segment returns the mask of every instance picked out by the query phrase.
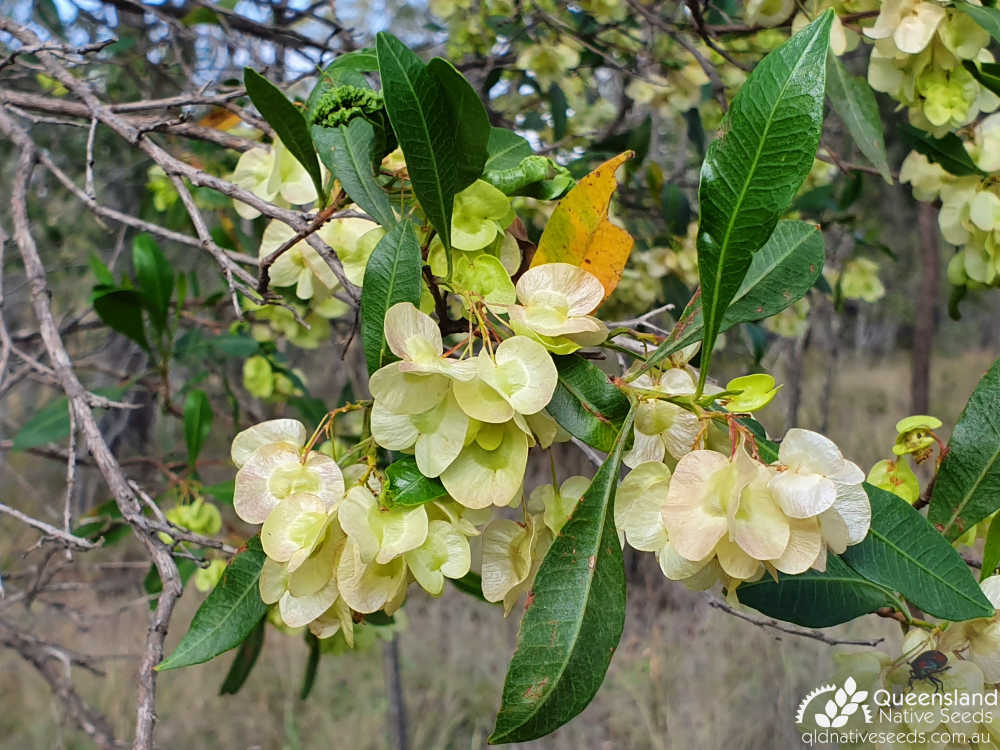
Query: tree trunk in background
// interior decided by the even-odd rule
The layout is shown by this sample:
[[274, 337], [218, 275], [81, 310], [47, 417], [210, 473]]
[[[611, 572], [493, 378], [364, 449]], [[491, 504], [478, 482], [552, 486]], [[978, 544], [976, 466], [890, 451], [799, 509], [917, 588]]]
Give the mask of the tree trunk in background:
[[920, 252], [921, 272], [914, 323], [914, 334], [911, 364], [911, 414], [927, 413], [929, 408], [931, 361], [940, 275], [940, 248], [939, 233], [936, 220], [937, 209], [930, 203], [919, 203], [918, 222], [920, 238]]
[[393, 633], [391, 639], [383, 647], [383, 661], [385, 682], [388, 695], [389, 713], [389, 732], [394, 750], [408, 750], [408, 731], [401, 672], [400, 657], [398, 641], [398, 634]]

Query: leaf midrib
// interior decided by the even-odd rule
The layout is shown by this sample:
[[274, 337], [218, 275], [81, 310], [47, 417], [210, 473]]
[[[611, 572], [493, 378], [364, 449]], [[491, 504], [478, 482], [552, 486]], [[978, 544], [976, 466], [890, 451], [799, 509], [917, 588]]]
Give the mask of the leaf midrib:
[[978, 602], [953, 584], [945, 578], [937, 574], [915, 557], [898, 546], [891, 541], [881, 532], [873, 528], [869, 531], [873, 536], [881, 540], [884, 544], [906, 560], [910, 562], [938, 582], [944, 583], [946, 587], [959, 595], [959, 597], [973, 604], [982, 605]]
[[745, 198], [753, 176], [756, 171], [767, 135], [773, 123], [774, 115], [783, 99], [785, 92], [806, 56], [812, 48], [816, 38], [815, 33], [813, 37], [805, 48], [790, 71], [767, 117], [763, 135], [759, 140], [758, 147], [738, 198], [735, 204], [735, 209], [730, 212], [730, 216], [720, 249], [719, 263], [717, 263], [711, 305], [709, 309], [710, 317], [703, 312], [704, 329], [710, 330], [718, 315], [719, 291], [723, 269], [725, 265], [725, 259], [728, 253], [730, 240], [737, 216]]
[[[595, 564], [587, 576], [585, 605], [576, 621], [572, 634], [573, 638], [571, 643], [575, 643], [580, 632], [586, 614], [589, 609], [590, 595], [600, 560], [604, 558], [602, 542], [605, 536], [611, 497], [616, 488], [616, 481], [619, 474], [624, 443], [623, 438], [634, 417], [634, 407], [629, 412], [615, 445], [612, 455], [606, 460], [605, 465], [610, 462], [616, 466], [616, 470], [609, 470], [607, 489], [604, 493], [602, 510], [600, 514], [600, 531], [597, 538], [597, 548], [595, 552]], [[525, 715], [524, 719], [514, 727], [498, 737], [497, 739], [508, 736], [513, 732], [523, 727], [536, 716], [543, 707], [548, 705], [549, 698], [563, 677], [574, 650], [571, 648], [567, 650], [565, 658], [559, 662], [556, 678], [545, 686], [542, 699], [536, 702], [534, 709]]]
[[[380, 191], [373, 190], [373, 185], [364, 179], [361, 169], [361, 165], [356, 157], [353, 140], [351, 139], [348, 126], [340, 125], [341, 131], [343, 137], [348, 158], [355, 172], [359, 177], [360, 186], [375, 208], [381, 213], [382, 209], [379, 200], [380, 197], [384, 198], [385, 194]], [[383, 217], [375, 217], [381, 224]]]
[[1000, 456], [1000, 443], [998, 443], [997, 448], [993, 453], [991, 457], [977, 477], [975, 481], [960, 501], [948, 522], [941, 533], [947, 534], [965, 507], [971, 500], [973, 495], [985, 479], [987, 475]]
[[182, 666], [189, 666], [189, 664], [176, 665], [172, 662], [182, 661], [181, 657], [185, 656], [195, 650], [195, 647], [200, 646], [212, 635], [220, 630], [225, 623], [233, 616], [239, 605], [246, 599], [250, 592], [255, 590], [261, 574], [260, 569], [258, 569], [251, 582], [234, 602], [222, 619], [213, 627], [205, 632], [202, 637], [191, 641], [187, 649], [181, 650], [182, 643], [178, 645], [178, 649], [166, 660], [159, 665], [159, 669], [176, 668]]
[[449, 226], [443, 227], [442, 238], [447, 249], [450, 250], [450, 217], [449, 212], [445, 204], [444, 191], [440, 178], [440, 166], [427, 125], [426, 113], [422, 101], [418, 95], [410, 78], [408, 70], [392, 48], [391, 42], [384, 42], [383, 46], [392, 57], [404, 79], [416, 105], [416, 109], [420, 112], [420, 126], [423, 132], [430, 156], [434, 166], [434, 184], [437, 190], [440, 207], [442, 211], [442, 217]]

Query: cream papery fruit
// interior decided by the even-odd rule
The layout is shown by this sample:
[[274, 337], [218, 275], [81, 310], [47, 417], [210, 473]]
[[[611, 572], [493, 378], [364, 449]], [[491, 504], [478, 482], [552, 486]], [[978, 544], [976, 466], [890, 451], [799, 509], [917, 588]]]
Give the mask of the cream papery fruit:
[[[306, 493], [316, 496], [330, 511], [336, 507], [344, 494], [344, 481], [339, 467], [331, 457], [312, 451], [302, 460], [301, 448], [292, 443], [282, 441], [264, 444], [253, 452], [235, 475], [234, 508], [240, 519], [252, 524], [263, 523], [280, 501], [294, 494]], [[234, 446], [234, 454], [243, 452], [242, 448], [237, 452]]]
[[423, 413], [412, 415], [394, 413], [377, 403], [372, 407], [370, 417], [372, 437], [379, 446], [394, 451], [405, 451], [413, 448], [420, 474], [431, 478], [439, 476], [461, 452], [469, 429], [470, 419], [460, 407], [454, 396], [450, 392], [441, 402]]
[[873, 39], [882, 39], [891, 38], [900, 51], [913, 55], [920, 53], [930, 42], [939, 25], [946, 16], [945, 8], [935, 3], [921, 0], [886, 0], [882, 4], [879, 15], [872, 27], [864, 29], [864, 34]]
[[414, 508], [382, 508], [371, 491], [360, 485], [349, 490], [338, 510], [338, 518], [341, 526], [358, 551], [361, 562], [366, 564], [373, 561], [383, 566], [405, 553], [418, 547], [424, 543], [428, 534], [428, 519], [426, 510], [422, 505]]
[[451, 524], [442, 520], [434, 520], [429, 523], [426, 539], [421, 546], [405, 553], [406, 564], [419, 585], [433, 596], [439, 596], [443, 590], [445, 578], [456, 579], [468, 574], [471, 564], [471, 553], [468, 538]]
[[551, 534], [541, 519], [536, 515], [528, 515], [526, 526], [509, 519], [497, 519], [491, 522], [483, 532], [482, 545], [482, 587], [484, 598], [491, 602], [503, 602], [505, 616], [509, 614], [520, 595], [529, 588], [552, 539]]
[[[955, 179], [938, 164], [929, 161], [926, 156], [915, 151], [911, 151], [904, 160], [900, 169], [899, 178], [900, 182], [910, 182], [915, 199], [923, 201], [934, 201], [938, 196], [943, 186]], [[1000, 162], [996, 165], [1000, 168]]]
[[528, 501], [529, 512], [541, 512], [545, 524], [554, 535], [558, 534], [577, 506], [590, 485], [592, 479], [582, 476], [573, 476], [568, 478], [557, 487], [552, 484], [541, 485], [533, 490]]
[[281, 442], [289, 444], [295, 448], [300, 448], [304, 446], [308, 436], [305, 426], [297, 420], [289, 419], [276, 419], [260, 423], [238, 433], [233, 440], [231, 448], [231, 458], [236, 467], [240, 469], [257, 449], [269, 444]]
[[308, 624], [310, 632], [321, 640], [332, 637], [338, 632], [342, 633], [346, 644], [353, 649], [354, 643], [354, 627], [351, 609], [343, 599], [338, 597], [334, 604], [318, 617]]
[[521, 304], [508, 306], [507, 310], [512, 323], [519, 324], [543, 336], [552, 337], [585, 333], [607, 333], [604, 323], [589, 314], [604, 300], [605, 290], [598, 278], [580, 267], [564, 263], [547, 263], [528, 269], [517, 282], [516, 289], [517, 297]]
[[492, 356], [484, 348], [476, 358], [479, 376], [475, 381], [455, 382], [453, 392], [462, 410], [472, 418], [482, 422], [497, 424], [505, 423], [518, 415], [533, 415], [542, 411], [552, 398], [558, 379], [558, 373], [548, 351], [540, 344], [525, 336], [515, 336], [501, 342]]
[[334, 513], [333, 509], [318, 496], [305, 492], [299, 492], [280, 500], [263, 523], [260, 536], [263, 549], [268, 558], [287, 564], [289, 572], [293, 572], [303, 564], [323, 538]]
[[491, 505], [503, 506], [508, 505], [513, 497], [519, 493], [526, 468], [528, 449], [528, 436], [512, 421], [503, 424], [480, 424], [474, 438], [439, 477], [451, 497], [464, 506], [475, 509], [487, 507]]
[[[330, 290], [337, 286], [337, 279], [328, 265], [312, 247], [304, 240], [300, 240], [279, 256], [269, 268], [269, 277], [272, 285], [280, 287], [295, 286], [295, 295], [301, 299], [311, 299], [320, 286]], [[297, 232], [285, 223], [275, 219], [268, 224], [263, 233], [259, 249], [259, 257], [262, 261], [287, 242], [295, 238]]]
[[671, 543], [681, 556], [692, 561], [699, 561], [711, 556], [717, 545], [729, 531], [730, 505], [737, 502], [743, 489], [756, 475], [757, 469], [741, 448], [733, 461], [722, 454], [707, 450], [697, 450], [686, 455], [678, 462], [671, 479], [662, 515]]
[[624, 478], [616, 492], [614, 506], [614, 521], [620, 537], [636, 550], [660, 553], [668, 544], [667, 530], [662, 518], [661, 511], [666, 501], [671, 474], [669, 468], [659, 461], [649, 461], [638, 465]]
[[991, 684], [1000, 682], [1000, 575], [993, 575], [980, 582], [980, 587], [997, 611], [993, 617], [953, 623], [940, 635], [940, 648], [945, 651], [967, 651], [966, 658], [975, 663], [981, 670], [987, 683]]
[[404, 373], [438, 374], [464, 381], [473, 379], [477, 373], [477, 366], [474, 360], [457, 360], [445, 357], [442, 337], [436, 322], [409, 302], [400, 302], [389, 308], [384, 318], [384, 331], [386, 342], [393, 354], [400, 358], [399, 370]]
[[302, 627], [319, 617], [332, 606], [340, 595], [334, 573], [337, 557], [343, 546], [345, 537], [336, 524], [330, 524], [322, 543], [296, 570], [290, 570], [287, 564], [267, 557], [262, 567], [259, 585], [261, 597], [265, 604], [277, 603], [282, 621], [290, 627]]
[[[680, 406], [667, 401], [647, 398], [637, 406], [634, 427], [633, 447], [623, 456], [623, 463], [632, 468], [649, 461], [662, 461], [666, 453], [678, 459], [692, 450], [700, 432], [700, 422], [694, 414]], [[638, 391], [654, 392], [669, 397], [693, 395], [696, 389], [694, 379], [687, 368], [669, 368], [655, 377], [645, 372], [630, 384]]]
[[368, 260], [375, 247], [385, 234], [385, 230], [375, 222], [367, 219], [352, 217], [333, 219], [322, 226], [317, 233], [336, 253], [343, 266], [345, 275], [351, 283], [361, 287]]
[[[251, 192], [265, 201], [273, 201], [279, 196], [289, 204], [301, 205], [313, 202], [317, 197], [314, 185], [308, 173], [278, 138], [270, 148], [258, 147], [250, 149], [242, 154], [231, 177], [233, 183]], [[252, 220], [261, 213], [246, 203], [233, 199], [234, 208], [241, 217]]]
[[374, 562], [365, 563], [362, 559], [361, 549], [349, 538], [339, 558], [336, 576], [341, 595], [351, 609], [364, 614], [369, 614], [384, 608], [387, 614], [391, 614], [401, 605], [405, 595], [407, 580], [407, 568], [403, 556], [397, 557], [387, 564], [381, 564]]
[[770, 490], [786, 515], [793, 518], [818, 518], [824, 542], [836, 554], [841, 554], [847, 547], [863, 540], [869, 531], [871, 519], [870, 502], [862, 486], [865, 476], [860, 467], [844, 458], [835, 444], [827, 438], [814, 432], [794, 427], [787, 432], [779, 447], [778, 472], [769, 483]]

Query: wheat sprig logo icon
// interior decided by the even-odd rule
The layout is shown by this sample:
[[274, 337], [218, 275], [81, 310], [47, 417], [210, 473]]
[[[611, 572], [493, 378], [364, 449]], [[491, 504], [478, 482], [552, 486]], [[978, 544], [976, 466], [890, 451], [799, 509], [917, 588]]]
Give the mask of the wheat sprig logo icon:
[[848, 677], [840, 688], [833, 684], [822, 685], [806, 695], [800, 704], [796, 716], [796, 724], [802, 724], [807, 710], [816, 698], [823, 694], [833, 693], [832, 697], [827, 700], [822, 711], [813, 714], [813, 719], [819, 727], [827, 729], [837, 729], [845, 726], [852, 716], [861, 710], [867, 723], [872, 723], [870, 709], [864, 702], [868, 696], [868, 691], [859, 689], [853, 677]]

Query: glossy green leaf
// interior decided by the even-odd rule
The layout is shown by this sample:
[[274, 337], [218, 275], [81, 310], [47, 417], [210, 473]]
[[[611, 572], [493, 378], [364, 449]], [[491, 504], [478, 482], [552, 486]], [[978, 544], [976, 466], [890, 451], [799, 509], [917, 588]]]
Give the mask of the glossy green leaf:
[[317, 151], [324, 164], [339, 181], [345, 192], [356, 204], [384, 227], [390, 228], [396, 221], [388, 197], [376, 181], [373, 169], [373, 150], [375, 135], [373, 125], [363, 118], [357, 116], [347, 124], [332, 128], [313, 125], [311, 131]]
[[488, 142], [488, 157], [484, 167], [485, 172], [510, 169], [518, 167], [525, 158], [533, 156], [534, 152], [530, 144], [525, 138], [510, 130], [494, 126], [490, 131]]
[[393, 35], [379, 31], [375, 41], [387, 113], [405, 159], [414, 194], [427, 217], [450, 252], [450, 235], [454, 196], [460, 190], [456, 151], [455, 124], [451, 119], [448, 99], [436, 77], [420, 59]]
[[98, 286], [91, 301], [95, 311], [104, 323], [114, 330], [132, 340], [145, 350], [149, 351], [149, 346], [145, 331], [143, 320], [144, 299], [140, 293], [134, 290], [121, 288], [113, 288], [106, 291]]
[[406, 456], [389, 465], [385, 471], [388, 482], [384, 498], [388, 507], [412, 507], [441, 498], [448, 493], [439, 479], [426, 477], [421, 474], [417, 466], [416, 459], [411, 456]]
[[244, 85], [251, 100], [261, 115], [271, 126], [286, 148], [299, 162], [310, 176], [318, 196], [325, 196], [320, 167], [303, 113], [273, 84], [251, 68], [244, 68]]
[[600, 687], [621, 636], [625, 613], [625, 576], [622, 553], [614, 523], [613, 508], [624, 446], [630, 432], [634, 412], [630, 410], [611, 453], [601, 466], [578, 506], [550, 547], [538, 571], [519, 629], [516, 650], [508, 669], [495, 728], [489, 739], [490, 743], [524, 742], [546, 735], [572, 719], [587, 706]]
[[482, 579], [480, 574], [473, 571], [471, 571], [462, 577], [457, 579], [448, 579], [456, 588], [464, 593], [477, 599], [484, 603], [496, 606], [502, 606], [502, 602], [488, 602], [482, 592]]
[[262, 618], [241, 644], [220, 688], [219, 695], [235, 694], [241, 689], [253, 668], [263, 648], [267, 625], [267, 618]]
[[699, 391], [708, 375], [712, 351], [726, 311], [750, 267], [753, 254], [765, 244], [812, 167], [822, 128], [827, 53], [833, 13], [830, 9], [761, 61], [736, 95], [722, 125], [723, 136], [711, 143], [702, 166], [699, 196], [701, 215], [697, 243], [704, 327]]
[[183, 415], [184, 432], [189, 464], [193, 467], [201, 451], [204, 442], [211, 430], [213, 414], [207, 395], [201, 389], [192, 389], [188, 394], [185, 400]]
[[937, 163], [948, 172], [956, 176], [977, 175], [986, 175], [975, 164], [965, 148], [961, 139], [955, 133], [949, 133], [941, 138], [937, 138], [926, 132], [903, 122], [900, 126], [900, 134], [905, 142], [912, 148], [927, 157], [929, 161]]
[[470, 185], [481, 176], [488, 154], [488, 143], [492, 129], [487, 112], [477, 92], [459, 71], [449, 62], [441, 58], [433, 58], [427, 65], [427, 71], [434, 76], [443, 92], [449, 111], [455, 140], [454, 144], [457, 178], [456, 193]]
[[609, 381], [607, 374], [594, 364], [577, 355], [553, 357], [559, 374], [558, 384], [546, 410], [565, 430], [588, 445], [604, 452], [610, 452], [629, 409], [629, 402], [625, 395]]
[[1000, 565], [1000, 523], [995, 523], [991, 522], [989, 527], [984, 546], [983, 556], [980, 577], [980, 581], [984, 580], [994, 574]]
[[834, 110], [846, 126], [854, 141], [864, 155], [889, 185], [893, 183], [887, 156], [882, 122], [874, 92], [866, 80], [859, 77], [851, 76], [835, 54], [829, 53], [827, 61], [827, 92]]
[[133, 245], [133, 261], [138, 289], [142, 294], [153, 325], [160, 332], [165, 331], [169, 312], [169, 306], [174, 287], [174, 271], [151, 235], [143, 233], [136, 236]]
[[1000, 63], [977, 63], [970, 60], [963, 60], [962, 64], [981, 84], [995, 94], [1000, 94]]
[[241, 644], [269, 609], [261, 599], [258, 588], [260, 573], [265, 557], [258, 536], [248, 540], [247, 548], [230, 562], [218, 584], [198, 609], [187, 632], [173, 652], [155, 668], [160, 671], [188, 666], [204, 662]]
[[314, 685], [321, 654], [320, 640], [313, 634], [307, 631], [306, 636], [306, 642], [309, 649], [303, 681], [299, 696], [300, 700], [306, 700], [310, 694]]
[[864, 577], [884, 587], [898, 592], [926, 613], [946, 620], [957, 621], [993, 615], [993, 607], [983, 594], [965, 562], [948, 541], [912, 506], [897, 496], [866, 483], [865, 488], [871, 502], [872, 524], [868, 537], [858, 544], [848, 547], [842, 557], [847, 564]]
[[903, 604], [895, 599], [890, 591], [860, 575], [838, 557], [832, 555], [828, 557], [825, 572], [810, 570], [798, 575], [779, 574], [777, 583], [767, 575], [756, 582], [745, 582], [736, 589], [740, 602], [768, 616], [807, 627], [817, 628], [834, 626], [885, 607], [899, 607]]
[[1000, 359], [998, 359], [980, 381], [965, 407], [950, 437], [946, 455], [935, 480], [928, 515], [929, 520], [950, 540], [954, 540], [966, 530], [1000, 508], [1000, 378]]
[[410, 220], [401, 220], [380, 241], [372, 253], [365, 271], [361, 302], [361, 330], [363, 346], [370, 374], [393, 359], [384, 338], [384, 320], [386, 311], [394, 304], [406, 301], [418, 306], [421, 294], [421, 277], [422, 261], [419, 243]]
[[1000, 10], [994, 7], [982, 6], [960, 1], [955, 3], [955, 7], [964, 12], [974, 20], [984, 29], [989, 32], [994, 41], [1000, 42]]
[[[723, 332], [738, 324], [767, 318], [783, 310], [805, 295], [821, 275], [825, 259], [825, 245], [823, 235], [817, 225], [795, 220], [787, 220], [779, 223], [768, 241], [753, 257], [749, 270], [724, 315], [719, 330]], [[644, 369], [659, 363], [672, 353], [701, 339], [704, 331], [701, 308], [696, 302], [685, 309], [676, 327], [676, 335], [657, 348], [647, 360]]]

